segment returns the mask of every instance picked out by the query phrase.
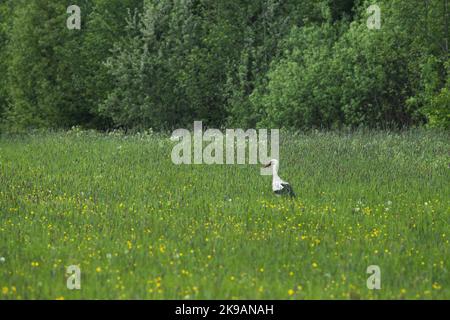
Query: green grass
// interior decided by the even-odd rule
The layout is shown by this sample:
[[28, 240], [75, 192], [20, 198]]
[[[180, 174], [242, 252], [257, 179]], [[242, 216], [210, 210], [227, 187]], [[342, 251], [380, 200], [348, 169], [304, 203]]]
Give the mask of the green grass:
[[[282, 137], [280, 175], [292, 184], [298, 196], [296, 200], [275, 197], [271, 191], [271, 177], [259, 175], [259, 166], [218, 165], [176, 166], [172, 164], [170, 155], [173, 144], [169, 139], [154, 135], [103, 135], [87, 132], [52, 133], [0, 138], [0, 299], [76, 299], [80, 298], [107, 299], [320, 299], [446, 299], [450, 298], [450, 243], [449, 133], [417, 130], [400, 133], [358, 132], [350, 134], [322, 133]], [[66, 267], [79, 264], [82, 273], [81, 290], [67, 290], [66, 285]], [[378, 265], [381, 269], [381, 290], [367, 290], [368, 265]]]

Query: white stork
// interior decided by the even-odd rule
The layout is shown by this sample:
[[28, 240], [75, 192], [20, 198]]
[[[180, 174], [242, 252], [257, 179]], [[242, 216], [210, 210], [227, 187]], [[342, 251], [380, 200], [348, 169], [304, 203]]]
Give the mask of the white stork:
[[278, 196], [284, 195], [288, 195], [292, 198], [296, 196], [291, 185], [287, 182], [283, 181], [278, 175], [279, 162], [275, 159], [272, 159], [268, 164], [263, 167], [265, 168], [272, 167], [272, 189], [274, 193]]

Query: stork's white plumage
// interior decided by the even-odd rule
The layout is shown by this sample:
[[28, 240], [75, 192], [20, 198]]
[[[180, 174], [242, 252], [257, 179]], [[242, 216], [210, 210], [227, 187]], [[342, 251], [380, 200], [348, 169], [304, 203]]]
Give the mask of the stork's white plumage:
[[273, 159], [264, 167], [266, 168], [271, 167], [272, 169], [272, 188], [273, 192], [277, 195], [283, 195], [285, 194], [290, 196], [291, 197], [295, 197], [295, 194], [291, 185], [287, 182], [281, 179], [278, 174], [279, 164], [278, 160], [274, 159]]

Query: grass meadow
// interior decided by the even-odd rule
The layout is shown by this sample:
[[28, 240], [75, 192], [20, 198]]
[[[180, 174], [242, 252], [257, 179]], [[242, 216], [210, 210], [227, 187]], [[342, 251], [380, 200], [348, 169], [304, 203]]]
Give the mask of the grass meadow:
[[[297, 194], [297, 199], [279, 198], [271, 194], [271, 176], [261, 176], [257, 165], [173, 165], [170, 157], [173, 144], [168, 137], [154, 134], [126, 135], [117, 133], [104, 134], [74, 130], [67, 132], [6, 136], [0, 137], [0, 299], [450, 299], [450, 206], [449, 131], [412, 130], [395, 133], [376, 131], [337, 133], [282, 134], [280, 148], [280, 176], [292, 184]], [[81, 268], [81, 290], [68, 290], [66, 268], [75, 264]], [[370, 264], [381, 268], [381, 290], [369, 290], [366, 284]]]

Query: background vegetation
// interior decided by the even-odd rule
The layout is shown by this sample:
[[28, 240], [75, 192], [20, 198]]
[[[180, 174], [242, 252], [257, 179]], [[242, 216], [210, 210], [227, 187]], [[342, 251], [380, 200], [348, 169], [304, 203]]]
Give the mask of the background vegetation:
[[[399, 127], [422, 125], [449, 127], [450, 119], [449, 37], [448, 26], [449, 17], [448, 0], [380, 0], [376, 1], [352, 0], [229, 0], [225, 1], [205, 0], [110, 0], [74, 1], [82, 8], [82, 30], [67, 30], [66, 25], [68, 0], [0, 0], [0, 114], [3, 130], [13, 131], [31, 128], [68, 128], [75, 125], [99, 129], [121, 128], [162, 130], [191, 124], [193, 120], [203, 120], [207, 126], [239, 126], [244, 127], [267, 126], [292, 128]], [[375, 3], [382, 8], [382, 30], [369, 30], [366, 25], [368, 6]]]

